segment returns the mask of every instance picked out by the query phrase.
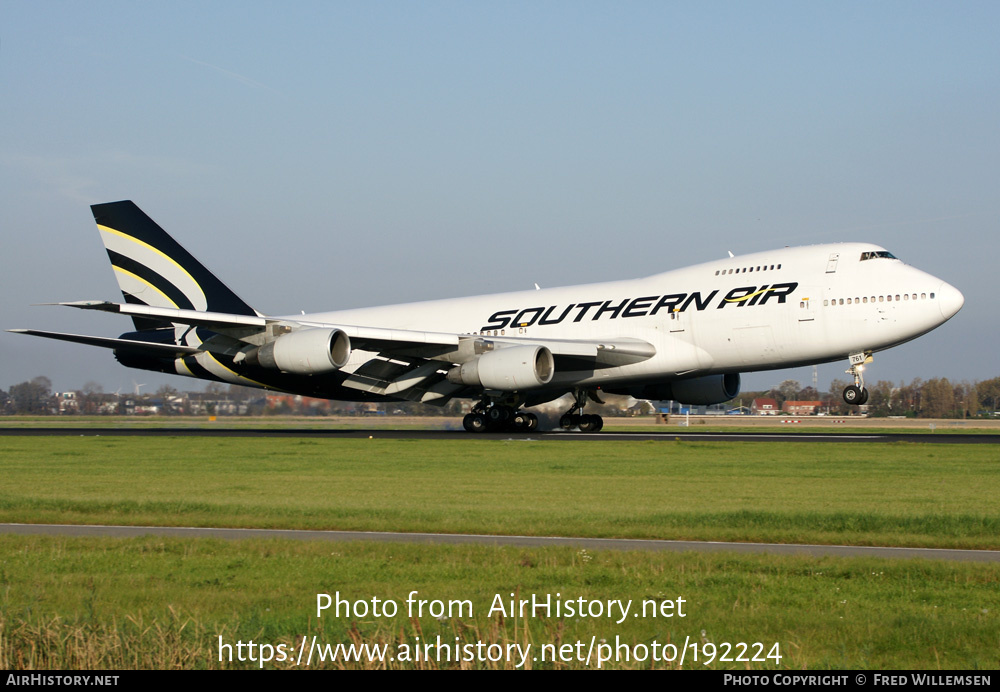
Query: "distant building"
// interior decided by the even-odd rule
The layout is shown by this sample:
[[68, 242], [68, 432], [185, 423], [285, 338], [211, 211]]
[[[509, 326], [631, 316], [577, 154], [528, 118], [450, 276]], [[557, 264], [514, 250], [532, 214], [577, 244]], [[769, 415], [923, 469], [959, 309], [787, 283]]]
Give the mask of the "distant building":
[[808, 415], [815, 415], [820, 407], [823, 405], [821, 401], [785, 401], [781, 409], [786, 413], [799, 416]]
[[778, 405], [775, 399], [769, 398], [757, 398], [753, 400], [750, 410], [751, 415], [777, 415], [779, 411]]
[[287, 394], [267, 393], [266, 398], [268, 412], [273, 414], [292, 413], [303, 415], [330, 415], [332, 406], [330, 400], [314, 398], [300, 395]]
[[74, 414], [79, 412], [79, 402], [76, 395], [76, 392], [58, 392], [54, 395], [58, 403], [58, 412], [61, 414]]

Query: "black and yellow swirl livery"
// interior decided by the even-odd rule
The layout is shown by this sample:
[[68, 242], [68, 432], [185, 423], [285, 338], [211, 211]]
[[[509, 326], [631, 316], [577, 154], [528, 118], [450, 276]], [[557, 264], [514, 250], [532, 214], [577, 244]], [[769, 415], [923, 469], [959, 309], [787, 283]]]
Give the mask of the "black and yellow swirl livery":
[[[130, 200], [92, 205], [92, 211], [125, 301], [134, 304], [252, 316], [258, 314], [214, 275]], [[137, 330], [161, 328], [170, 325], [146, 318], [133, 317]]]

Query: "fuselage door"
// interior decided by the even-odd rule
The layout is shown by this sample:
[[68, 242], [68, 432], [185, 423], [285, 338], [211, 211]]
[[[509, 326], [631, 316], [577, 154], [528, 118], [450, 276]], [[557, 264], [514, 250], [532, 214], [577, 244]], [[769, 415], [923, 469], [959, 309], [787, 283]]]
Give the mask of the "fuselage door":
[[839, 253], [832, 253], [829, 257], [827, 266], [826, 273], [835, 273], [837, 269], [837, 265], [839, 257]]
[[810, 300], [807, 296], [800, 300], [799, 304], [798, 321], [801, 323], [814, 321], [815, 317], [815, 313], [811, 306]]
[[685, 331], [685, 319], [682, 312], [678, 310], [674, 310], [670, 312], [669, 325], [669, 331], [672, 333], [676, 333]]

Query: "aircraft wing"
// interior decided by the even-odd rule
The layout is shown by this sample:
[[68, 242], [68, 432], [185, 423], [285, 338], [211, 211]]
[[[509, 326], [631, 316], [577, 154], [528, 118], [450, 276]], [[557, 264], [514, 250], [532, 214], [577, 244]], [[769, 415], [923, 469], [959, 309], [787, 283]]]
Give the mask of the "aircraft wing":
[[[336, 324], [283, 317], [254, 316], [96, 301], [76, 301], [56, 304], [81, 309], [96, 310], [208, 328], [224, 334], [236, 336], [250, 332], [262, 331], [270, 325], [298, 328], [318, 328], [337, 329], [349, 336], [353, 348], [380, 353], [388, 357], [416, 358], [446, 360], [450, 353], [460, 358], [463, 351], [473, 351], [475, 341], [492, 343], [492, 347], [523, 345], [540, 345], [549, 349], [562, 369], [578, 369], [612, 367], [643, 361], [655, 355], [655, 347], [646, 341], [632, 338], [621, 338], [610, 340], [570, 340], [515, 337], [484, 337], [473, 335]], [[107, 347], [118, 348], [108, 342]]]

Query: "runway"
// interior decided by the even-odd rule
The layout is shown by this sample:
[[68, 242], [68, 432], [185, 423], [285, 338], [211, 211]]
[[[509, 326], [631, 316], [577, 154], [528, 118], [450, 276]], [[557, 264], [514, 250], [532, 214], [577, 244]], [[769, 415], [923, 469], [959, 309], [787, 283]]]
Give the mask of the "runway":
[[875, 442], [888, 443], [899, 442], [941, 444], [1000, 444], [1000, 434], [916, 433], [891, 433], [735, 432], [692, 432], [685, 430], [642, 432], [616, 432], [607, 430], [597, 433], [554, 431], [523, 433], [471, 433], [454, 429], [424, 430], [397, 429], [249, 428], [159, 427], [153, 428], [46, 427], [2, 427], [0, 436], [52, 436], [211, 437], [232, 438], [243, 437], [369, 439], [445, 440], [456, 441], [487, 440], [509, 440], [554, 442], [575, 441], [667, 441], [675, 440], [694, 441], [785, 442], [811, 443], [820, 442]]
[[214, 528], [80, 525], [0, 524], [0, 534], [87, 537], [127, 537], [156, 536], [185, 538], [314, 540], [336, 542], [359, 541], [393, 543], [416, 543], [446, 545], [480, 545], [538, 547], [561, 546], [594, 550], [622, 550], [720, 552], [790, 555], [927, 559], [957, 561], [1000, 562], [1000, 551], [893, 547], [682, 541], [629, 539], [518, 536], [459, 534], [292, 530]]

